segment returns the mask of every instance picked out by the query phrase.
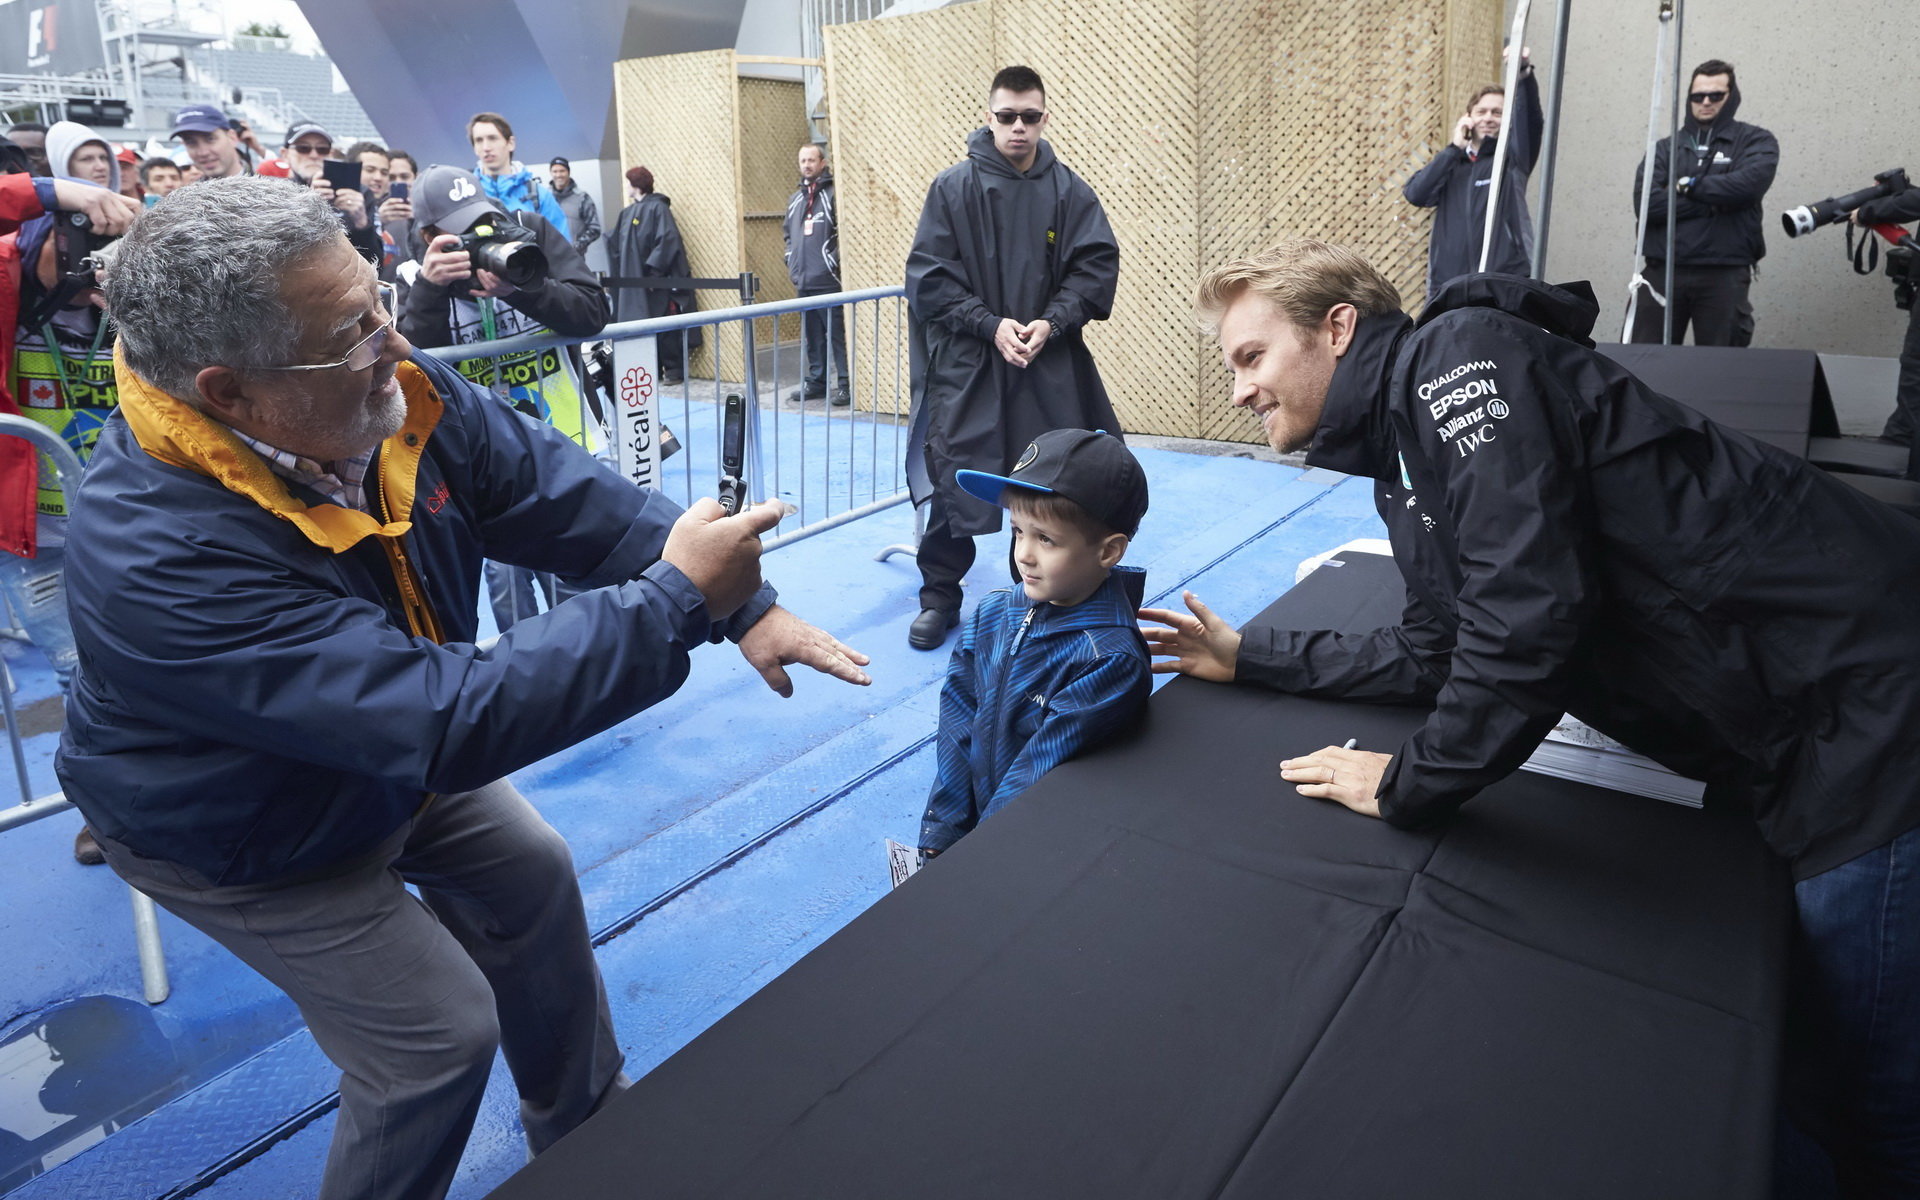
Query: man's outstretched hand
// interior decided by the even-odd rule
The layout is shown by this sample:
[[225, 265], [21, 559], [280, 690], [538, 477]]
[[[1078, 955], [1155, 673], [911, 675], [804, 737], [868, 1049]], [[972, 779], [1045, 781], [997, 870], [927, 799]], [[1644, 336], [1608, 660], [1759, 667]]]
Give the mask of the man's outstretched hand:
[[1181, 596], [1191, 615], [1164, 609], [1142, 608], [1138, 613], [1139, 619], [1160, 622], [1162, 627], [1146, 628], [1141, 631], [1151, 655], [1170, 658], [1174, 661], [1155, 661], [1150, 668], [1153, 673], [1176, 672], [1215, 682], [1231, 682], [1235, 677], [1241, 635], [1204, 605], [1194, 593], [1186, 590]]
[[803, 621], [776, 603], [740, 639], [739, 647], [744, 657], [760, 674], [772, 690], [784, 698], [792, 696], [793, 686], [784, 666], [803, 665], [855, 685], [869, 685], [870, 677], [862, 668], [870, 662], [869, 657], [845, 645], [828, 633]]

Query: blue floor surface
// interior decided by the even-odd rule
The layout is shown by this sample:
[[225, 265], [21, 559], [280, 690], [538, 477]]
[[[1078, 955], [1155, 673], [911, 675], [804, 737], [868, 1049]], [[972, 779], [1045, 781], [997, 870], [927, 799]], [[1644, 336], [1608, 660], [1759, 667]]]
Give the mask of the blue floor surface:
[[[515, 775], [515, 781], [572, 845], [630, 1075], [645, 1073], [885, 894], [884, 837], [913, 843], [931, 772], [937, 693], [946, 655], [906, 647], [919, 578], [910, 557], [873, 561], [880, 547], [912, 540], [912, 511], [903, 505], [773, 552], [764, 565], [787, 606], [873, 656], [873, 687], [857, 690], [818, 676], [800, 677], [792, 700], [774, 696], [729, 645], [702, 648], [683, 691], [655, 708]], [[334, 1074], [283, 997], [189, 927], [161, 914], [174, 995], [156, 1008], [142, 1005], [126, 890], [106, 869], [77, 867], [69, 852], [80, 818], [70, 813], [9, 833], [0, 843], [6, 865], [0, 939], [10, 966], [0, 994], [0, 1132], [0, 1162], [0, 1189], [22, 1198], [137, 1197], [195, 1194], [232, 1200], [312, 1194], [331, 1133]], [[1189, 586], [1226, 619], [1243, 622], [1290, 585], [1299, 560], [1357, 537], [1382, 536], [1366, 481], [1244, 459], [1141, 450], [1154, 504], [1127, 560], [1148, 568], [1148, 597], [1171, 603]], [[825, 484], [809, 483], [810, 518], [825, 487], [840, 508], [893, 491], [892, 427], [789, 410], [763, 428], [785, 465], [781, 490], [798, 502], [798, 444], [804, 430], [812, 460], [830, 431], [837, 456], [866, 438]], [[453, 1194], [481, 1197], [525, 1162], [511, 1082], [502, 1064], [495, 1074]], [[671, 404], [664, 414], [691, 448], [669, 465], [668, 493], [680, 496], [679, 472], [710, 479], [712, 407]], [[5, 643], [23, 705], [53, 694], [52, 676], [32, 649]], [[985, 540], [967, 586], [974, 597], [1004, 584], [1005, 534]], [[28, 739], [35, 794], [53, 792], [50, 732]], [[47, 1171], [28, 1180], [8, 1172], [37, 1156]]]

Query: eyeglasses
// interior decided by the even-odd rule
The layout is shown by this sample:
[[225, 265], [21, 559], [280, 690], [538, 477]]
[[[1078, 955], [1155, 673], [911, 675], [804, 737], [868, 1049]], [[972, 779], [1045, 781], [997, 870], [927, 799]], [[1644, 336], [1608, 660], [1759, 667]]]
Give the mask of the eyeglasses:
[[331, 152], [332, 146], [326, 143], [297, 143], [290, 148], [297, 153], [305, 155], [325, 155]]
[[1723, 89], [1716, 91], [1709, 91], [1691, 92], [1688, 97], [1691, 103], [1717, 103], [1726, 99], [1729, 93]]
[[337, 361], [319, 364], [279, 366], [254, 368], [260, 370], [285, 371], [314, 371], [335, 369], [343, 367], [355, 372], [367, 370], [380, 360], [387, 340], [394, 327], [393, 314], [396, 288], [391, 284], [383, 281], [376, 284], [379, 307], [387, 319], [378, 328], [351, 348], [345, 357]]
[[1017, 112], [1005, 110], [997, 110], [992, 113], [993, 117], [1002, 125], [1011, 126], [1017, 121], [1023, 122], [1030, 127], [1038, 125], [1047, 115], [1043, 110], [1026, 110]]

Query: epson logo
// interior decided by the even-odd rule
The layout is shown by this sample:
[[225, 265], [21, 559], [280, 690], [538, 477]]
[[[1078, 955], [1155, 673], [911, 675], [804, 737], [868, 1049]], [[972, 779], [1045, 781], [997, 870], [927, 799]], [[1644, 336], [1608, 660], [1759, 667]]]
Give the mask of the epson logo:
[[1450, 408], [1462, 406], [1488, 396], [1498, 395], [1495, 383], [1488, 379], [1474, 379], [1432, 401], [1429, 405], [1430, 414], [1436, 420], [1442, 419]]
[[1497, 364], [1489, 360], [1464, 363], [1435, 379], [1422, 384], [1417, 390], [1418, 398], [1425, 403], [1440, 388], [1464, 375], [1477, 371], [1494, 371], [1498, 369]]

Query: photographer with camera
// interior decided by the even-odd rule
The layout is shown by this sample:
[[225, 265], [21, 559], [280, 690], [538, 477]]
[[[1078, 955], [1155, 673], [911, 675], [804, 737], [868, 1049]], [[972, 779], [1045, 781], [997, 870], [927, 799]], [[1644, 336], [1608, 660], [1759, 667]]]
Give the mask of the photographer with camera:
[[[1899, 373], [1895, 409], [1881, 436], [1908, 443], [1910, 449], [1905, 478], [1920, 481], [1920, 304], [1915, 301], [1915, 287], [1920, 284], [1920, 255], [1910, 251], [1902, 256], [1889, 253], [1889, 275], [1894, 273], [1895, 262], [1904, 264], [1903, 277], [1896, 292], [1909, 312], [1909, 322], [1899, 359]], [[1920, 219], [1920, 187], [1907, 186], [1863, 203], [1847, 217], [1855, 226], [1898, 225]]]
[[[55, 173], [56, 210], [29, 220], [4, 244], [20, 270], [0, 257], [0, 276], [19, 282], [0, 310], [6, 329], [0, 340], [0, 375], [23, 415], [59, 434], [84, 462], [117, 400], [112, 367], [113, 341], [100, 287], [103, 262], [138, 206], [119, 192], [120, 168], [108, 144], [84, 126], [63, 120], [48, 130], [46, 144]], [[33, 644], [45, 655], [64, 694], [78, 659], [66, 608], [64, 577], [68, 501], [52, 462], [17, 439], [7, 438], [9, 454], [0, 460], [0, 494], [21, 499], [20, 511], [2, 525], [17, 525], [18, 538], [0, 538], [9, 553], [0, 554], [0, 594]], [[86, 865], [103, 861], [91, 833], [84, 827], [74, 841], [74, 858]]]
[[[437, 164], [422, 172], [412, 190], [412, 210], [425, 250], [420, 262], [403, 264], [399, 274], [408, 285], [399, 316], [399, 329], [413, 344], [426, 348], [489, 341], [524, 334], [595, 335], [608, 323], [606, 293], [566, 236], [535, 212], [523, 211], [507, 217], [471, 171]], [[573, 353], [553, 349], [466, 360], [456, 365], [461, 374], [534, 419], [548, 422], [585, 447], [589, 442], [582, 414], [580, 372]], [[488, 576], [497, 626], [503, 631], [534, 612], [531, 571], [489, 563]], [[543, 580], [551, 606], [572, 593], [566, 586]]]
[[[1675, 234], [1672, 332], [1677, 345], [1692, 326], [1694, 345], [1750, 346], [1754, 325], [1748, 295], [1756, 264], [1765, 254], [1762, 201], [1777, 172], [1779, 142], [1769, 130], [1733, 119], [1743, 101], [1733, 65], [1715, 58], [1696, 66], [1689, 85], [1688, 116], [1680, 132], [1678, 177], [1674, 204]], [[1636, 307], [1629, 342], [1661, 343], [1666, 319], [1657, 291], [1665, 286], [1668, 170], [1672, 137], [1658, 143], [1653, 155], [1649, 218], [1643, 252], [1646, 263], [1641, 279], [1654, 292]], [[1636, 171], [1632, 198], [1638, 216], [1643, 176], [1649, 165], [1644, 161]]]

